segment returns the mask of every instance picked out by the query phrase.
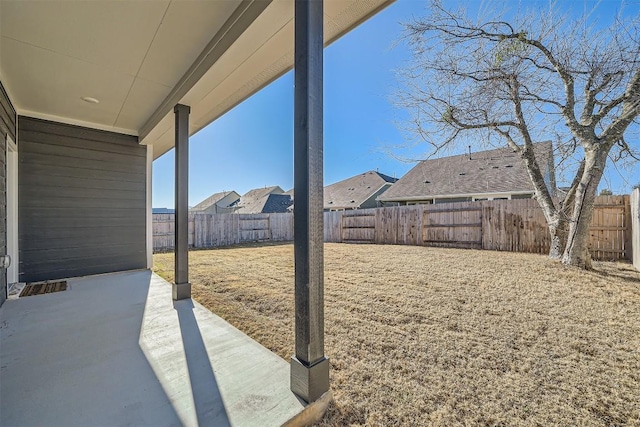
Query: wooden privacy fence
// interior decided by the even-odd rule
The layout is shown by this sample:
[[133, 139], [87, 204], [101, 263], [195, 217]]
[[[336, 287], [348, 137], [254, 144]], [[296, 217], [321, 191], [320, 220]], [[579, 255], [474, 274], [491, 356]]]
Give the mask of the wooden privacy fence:
[[632, 257], [633, 263], [636, 269], [640, 270], [640, 188], [635, 188], [630, 197], [631, 222], [632, 234]]
[[[251, 242], [276, 241], [293, 241], [293, 215], [289, 213], [275, 213], [273, 214], [189, 214], [189, 246], [196, 248], [219, 247]], [[153, 245], [154, 251], [163, 251], [174, 250], [174, 214], [153, 214]]]
[[627, 259], [632, 261], [632, 226], [631, 217], [630, 196], [598, 196], [596, 200], [594, 208], [593, 217], [590, 226], [589, 248], [594, 259], [609, 260]]
[[[459, 248], [469, 248], [545, 254], [549, 252], [550, 238], [543, 213], [534, 199], [447, 203], [431, 205], [419, 205], [344, 211], [324, 212], [324, 237], [326, 242], [420, 245]], [[197, 248], [227, 246], [246, 242], [293, 241], [293, 214], [288, 213], [272, 214], [189, 214], [189, 246]], [[590, 231], [589, 243], [593, 258], [603, 260], [631, 259], [631, 215], [629, 196], [600, 196], [596, 200]], [[154, 240], [154, 251], [172, 250], [174, 242], [174, 216], [170, 214], [155, 214], [153, 226]]]
[[375, 209], [332, 212], [325, 213], [325, 240], [332, 242], [358, 242], [365, 243], [419, 245], [459, 248], [469, 248], [541, 253], [549, 251], [549, 239], [544, 216], [534, 200], [514, 200], [512, 201], [464, 202], [379, 208]]
[[[550, 247], [550, 238], [543, 213], [536, 200], [521, 199], [405, 206], [360, 210], [329, 212], [325, 213], [325, 242], [344, 242], [419, 245], [460, 248], [469, 248], [547, 254]], [[631, 221], [629, 196], [599, 196], [596, 200], [590, 231], [589, 244], [594, 259], [607, 260], [631, 259]]]

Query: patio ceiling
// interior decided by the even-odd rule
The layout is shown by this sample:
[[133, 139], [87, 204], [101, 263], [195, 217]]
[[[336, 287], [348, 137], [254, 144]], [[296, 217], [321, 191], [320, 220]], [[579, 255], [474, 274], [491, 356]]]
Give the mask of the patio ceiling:
[[[162, 1], [144, 2], [126, 1], [68, 2], [56, 1], [0, 2], [0, 76], [19, 114], [140, 136], [141, 143], [154, 146], [154, 158], [159, 157], [174, 146], [173, 106], [179, 103], [191, 106], [189, 133], [195, 133], [291, 68], [293, 64], [293, 0]], [[324, 8], [325, 44], [332, 42], [394, 0], [325, 0]], [[83, 97], [96, 98], [100, 103], [84, 102]]]

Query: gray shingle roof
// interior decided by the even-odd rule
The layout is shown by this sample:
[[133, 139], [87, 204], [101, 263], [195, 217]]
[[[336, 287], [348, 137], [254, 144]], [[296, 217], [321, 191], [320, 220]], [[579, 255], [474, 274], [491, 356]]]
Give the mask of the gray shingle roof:
[[252, 189], [243, 195], [237, 205], [238, 207], [237, 213], [262, 213], [265, 205], [268, 201], [268, 196], [271, 194], [282, 194], [283, 192], [282, 188], [278, 186], [271, 186], [262, 188]]
[[215, 193], [196, 205], [189, 210], [193, 211], [203, 211], [215, 204], [231, 193], [234, 193], [234, 191], [225, 191], [223, 192]]
[[[421, 161], [387, 191], [380, 196], [377, 200], [386, 201], [417, 200], [422, 197], [447, 196], [524, 191], [533, 191], [533, 187], [520, 157], [509, 148], [497, 149], [466, 154]], [[534, 152], [542, 171], [543, 175], [553, 174], [553, 158], [551, 142], [534, 143]]]
[[262, 198], [267, 200], [265, 200], [261, 213], [282, 213], [287, 212], [289, 207], [292, 205], [293, 201], [290, 195], [286, 194], [273, 194], [273, 193]]
[[357, 175], [331, 185], [324, 187], [324, 209], [350, 209], [357, 208], [372, 196], [386, 184], [396, 182], [397, 179], [375, 171], [370, 171]]

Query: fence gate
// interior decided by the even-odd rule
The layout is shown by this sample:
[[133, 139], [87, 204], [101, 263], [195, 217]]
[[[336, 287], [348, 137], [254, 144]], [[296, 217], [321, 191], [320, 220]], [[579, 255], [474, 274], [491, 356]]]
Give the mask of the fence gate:
[[428, 246], [450, 247], [463, 248], [471, 248], [482, 249], [482, 208], [479, 203], [475, 206], [463, 206], [446, 203], [447, 204], [426, 205], [423, 214], [423, 243]]
[[342, 241], [348, 243], [374, 243], [375, 241], [376, 221], [375, 210], [370, 209], [366, 210], [358, 210], [344, 211], [342, 217]]
[[249, 214], [240, 216], [239, 223], [240, 242], [258, 242], [271, 240], [270, 223], [269, 214]]
[[596, 198], [592, 219], [589, 230], [589, 249], [591, 254], [594, 259], [603, 260], [614, 260], [631, 259], [631, 218], [629, 196], [601, 196]]

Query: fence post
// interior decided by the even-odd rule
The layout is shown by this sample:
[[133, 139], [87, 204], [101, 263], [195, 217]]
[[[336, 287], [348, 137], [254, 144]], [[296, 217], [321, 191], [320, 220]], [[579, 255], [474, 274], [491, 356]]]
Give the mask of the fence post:
[[[347, 241], [371, 241], [380, 244], [411, 244], [424, 245], [430, 220], [444, 228], [451, 224], [450, 230], [460, 229], [461, 224], [451, 218], [447, 219], [438, 216], [438, 210], [447, 209], [432, 205], [419, 205], [379, 208], [374, 211], [347, 212], [343, 211], [325, 212], [323, 240], [337, 243]], [[539, 206], [535, 200], [516, 200], [512, 201], [492, 201], [464, 202], [458, 205], [462, 211], [481, 209], [479, 223], [481, 248], [485, 250], [500, 250], [542, 253], [548, 253], [550, 238], [546, 222]], [[592, 251], [593, 259], [630, 259], [640, 271], [640, 189], [635, 189], [630, 196], [597, 197], [590, 229], [590, 244], [603, 242]], [[242, 242], [240, 220], [253, 218], [252, 214], [189, 214], [189, 247], [213, 247], [234, 245]], [[153, 252], [174, 249], [174, 214], [153, 214]], [[267, 214], [269, 237], [276, 240], [293, 240], [293, 214]], [[353, 218], [363, 218], [362, 213], [373, 213], [374, 238], [364, 238], [356, 232], [364, 225]], [[445, 235], [439, 237], [430, 236], [437, 245], [439, 239], [447, 240]], [[412, 227], [415, 227], [416, 238], [410, 236]], [[368, 221], [363, 228], [370, 228]]]
[[631, 194], [630, 198], [631, 218], [631, 223], [632, 245], [631, 244], [633, 265], [640, 271], [640, 188], [635, 188]]

